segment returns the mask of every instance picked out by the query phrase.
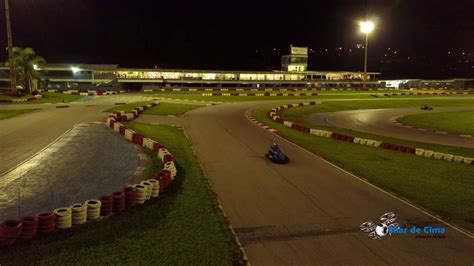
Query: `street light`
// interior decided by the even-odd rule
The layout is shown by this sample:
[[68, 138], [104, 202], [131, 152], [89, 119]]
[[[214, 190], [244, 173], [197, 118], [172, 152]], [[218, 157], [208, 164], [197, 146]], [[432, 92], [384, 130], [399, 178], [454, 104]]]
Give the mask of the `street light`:
[[374, 23], [370, 21], [363, 21], [359, 23], [360, 29], [360, 31], [366, 35], [365, 46], [365, 52], [364, 67], [363, 86], [364, 91], [366, 88], [367, 68], [367, 64], [368, 44], [368, 37], [375, 27]]
[[76, 73], [80, 71], [81, 69], [79, 67], [71, 66], [70, 68], [73, 73]]

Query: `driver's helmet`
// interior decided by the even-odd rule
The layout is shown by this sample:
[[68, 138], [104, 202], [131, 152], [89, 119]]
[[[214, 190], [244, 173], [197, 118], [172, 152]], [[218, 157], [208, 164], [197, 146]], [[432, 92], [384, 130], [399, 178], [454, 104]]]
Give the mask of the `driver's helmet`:
[[271, 147], [274, 151], [275, 150], [279, 149], [279, 147], [277, 143], [273, 142], [271, 145]]

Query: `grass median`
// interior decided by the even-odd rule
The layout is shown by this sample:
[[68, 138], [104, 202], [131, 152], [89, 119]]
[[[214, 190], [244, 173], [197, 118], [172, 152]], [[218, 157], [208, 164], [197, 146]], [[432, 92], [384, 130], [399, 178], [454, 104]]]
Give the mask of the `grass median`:
[[[196, 108], [202, 107], [203, 105], [172, 103], [164, 102], [160, 102], [160, 104], [145, 111], [144, 110], [144, 114], [157, 115], [181, 115], [188, 111], [192, 110]], [[153, 101], [140, 101], [142, 102], [137, 102], [118, 106], [107, 110], [104, 112], [116, 112], [121, 111], [130, 112], [134, 109], [141, 106], [146, 105], [151, 103]]]
[[299, 132], [275, 122], [268, 117], [267, 113], [274, 105], [269, 105], [255, 110], [252, 115], [260, 121], [278, 130], [281, 136], [328, 160], [382, 188], [397, 194], [452, 222], [461, 226], [474, 233], [474, 206], [472, 202], [474, 195], [474, 169], [472, 165], [468, 165], [420, 157], [412, 155], [334, 140]]
[[13, 109], [11, 110], [0, 110], [0, 120], [9, 118], [20, 115], [28, 113], [34, 111], [39, 110], [37, 109], [17, 109], [13, 110]]
[[474, 135], [474, 111], [463, 111], [459, 112], [433, 113], [405, 116], [398, 119], [402, 123], [409, 125], [419, 128], [423, 128], [431, 130], [443, 131], [455, 134], [461, 134]]
[[[49, 92], [40, 93], [44, 96], [41, 98], [28, 101], [18, 102], [6, 102], [6, 104], [28, 104], [49, 103], [58, 103], [62, 102], [66, 103], [76, 101], [84, 97], [85, 96], [79, 95], [65, 94], [59, 93]], [[30, 95], [28, 95], [21, 97], [15, 97], [1, 95], [0, 98], [5, 100], [10, 99], [20, 99], [22, 98], [27, 99], [35, 96]], [[1, 103], [5, 104], [4, 102]]]
[[242, 256], [228, 227], [227, 221], [218, 208], [215, 197], [183, 132], [174, 127], [133, 123], [127, 123], [130, 128], [162, 143], [172, 152], [178, 163], [178, 175], [166, 192], [161, 194], [157, 200], [116, 215], [102, 221], [78, 226], [69, 231], [56, 232], [37, 239], [31, 240], [0, 251], [0, 264], [5, 265], [13, 264], [18, 265], [46, 264], [65, 265], [76, 264], [87, 265], [116, 264], [149, 265], [237, 265], [243, 263]]

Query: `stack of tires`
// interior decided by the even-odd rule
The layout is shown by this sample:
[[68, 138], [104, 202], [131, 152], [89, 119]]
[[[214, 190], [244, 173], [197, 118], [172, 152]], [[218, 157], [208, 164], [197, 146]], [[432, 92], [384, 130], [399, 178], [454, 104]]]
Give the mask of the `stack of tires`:
[[54, 231], [55, 225], [55, 217], [54, 213], [50, 212], [45, 212], [47, 213], [42, 213], [38, 215], [38, 221], [39, 219], [38, 226], [38, 232], [42, 233], [46, 233]]
[[142, 181], [140, 184], [144, 186], [145, 186], [146, 190], [146, 200], [149, 200], [151, 197], [153, 187], [152, 183], [151, 183], [147, 181]]
[[100, 212], [100, 216], [107, 217], [113, 214], [113, 197], [109, 195], [107, 195], [105, 196], [100, 197], [101, 207]]
[[71, 206], [72, 214], [72, 223], [73, 225], [84, 224], [87, 220], [87, 204], [83, 203], [76, 203], [78, 204], [74, 204]]
[[67, 207], [68, 208], [59, 208], [53, 211], [54, 214], [56, 218], [56, 228], [60, 229], [64, 229], [71, 228], [72, 226], [72, 212], [71, 208]]
[[22, 222], [18, 220], [7, 220], [0, 224], [0, 246], [5, 246], [14, 244], [16, 241], [16, 239], [20, 237], [22, 230]]
[[120, 192], [115, 192], [112, 194], [113, 200], [113, 212], [116, 213], [123, 211], [125, 208], [125, 193], [122, 191], [118, 191]]
[[87, 206], [87, 220], [92, 221], [97, 220], [100, 218], [101, 206], [101, 201], [97, 200], [89, 200], [85, 203]]
[[151, 197], [156, 198], [159, 196], [160, 186], [159, 181], [158, 181], [154, 179], [150, 179], [146, 181], [150, 183], [153, 185], [151, 193]]
[[37, 216], [36, 215], [34, 216], [30, 216], [22, 218], [21, 222], [23, 227], [22, 230], [20, 237], [20, 238], [25, 239], [30, 239], [34, 237], [37, 233], [39, 220]]
[[144, 185], [140, 184], [136, 184], [134, 187], [136, 190], [136, 204], [144, 204], [144, 203], [146, 199], [147, 193], [147, 189]]
[[137, 197], [135, 188], [130, 186], [131, 187], [127, 187], [124, 189], [125, 199], [125, 207], [128, 209], [134, 207], [135, 207], [137, 199], [136, 201], [136, 199]]
[[173, 161], [169, 161], [164, 163], [164, 168], [162, 169], [169, 171], [171, 174], [171, 178], [174, 179], [175, 175], [176, 177], [177, 171], [177, 170]]

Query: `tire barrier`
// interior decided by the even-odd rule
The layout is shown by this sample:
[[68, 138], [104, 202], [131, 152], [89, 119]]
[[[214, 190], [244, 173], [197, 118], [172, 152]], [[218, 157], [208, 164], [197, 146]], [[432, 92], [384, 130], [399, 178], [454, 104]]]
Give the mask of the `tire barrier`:
[[444, 154], [443, 159], [447, 161], [452, 161], [454, 157], [454, 155], [450, 154]]
[[[375, 140], [366, 139], [338, 133], [317, 129], [309, 128], [305, 126], [285, 120], [279, 115], [280, 111], [295, 107], [304, 106], [316, 105], [316, 102], [312, 101], [311, 102], [297, 103], [275, 106], [268, 112], [268, 116], [274, 121], [287, 127], [304, 133], [308, 133], [320, 137], [330, 138], [334, 140], [343, 141], [366, 146], [411, 154], [413, 154], [422, 157], [455, 162], [474, 165], [474, 158], [472, 158], [454, 155], [428, 150], [406, 146], [398, 144], [394, 144]], [[159, 152], [160, 159], [163, 160]], [[168, 169], [172, 172], [172, 168]], [[165, 164], [165, 170], [166, 168], [166, 162]]]
[[[178, 88], [161, 88], [143, 89], [143, 92], [191, 92], [202, 91], [214, 93], [224, 93], [229, 92], [229, 94], [233, 93], [233, 96], [237, 96], [235, 92], [250, 92], [248, 93], [239, 93], [244, 95], [253, 94], [256, 96], [267, 93], [272, 94], [277, 94], [277, 92], [283, 92], [287, 94], [294, 94], [303, 93], [301, 91], [306, 91], [310, 92], [319, 91], [362, 91], [358, 88], [346, 87], [331, 88], [321, 87], [276, 87], [268, 88], [234, 87], [217, 88], [189, 87], [182, 87]], [[383, 87], [377, 88], [368, 88], [363, 91], [366, 91], [395, 90]], [[207, 94], [202, 96], [208, 96]]]
[[135, 207], [136, 204], [137, 192], [135, 188], [131, 186], [124, 188], [125, 198], [125, 205], [126, 209], [129, 209]]
[[60, 229], [64, 229], [71, 228], [72, 226], [72, 211], [70, 207], [66, 207], [68, 208], [59, 208], [54, 210], [53, 212], [55, 216], [56, 228]]
[[203, 93], [200, 95], [205, 96], [235, 96], [239, 97], [252, 96], [269, 96], [273, 97], [280, 96], [294, 96], [298, 97], [299, 96], [316, 96], [319, 94], [317, 93], [271, 93], [267, 92], [255, 93], [228, 93], [216, 92], [212, 92], [210, 93]]
[[172, 178], [171, 176], [171, 172], [167, 170], [162, 170], [156, 174], [154, 179], [158, 181], [159, 183], [159, 191], [162, 192], [166, 189], [171, 182]]
[[25, 239], [30, 239], [34, 237], [37, 233], [39, 220], [38, 216], [34, 215], [36, 216], [30, 216], [22, 218], [21, 221], [23, 227], [21, 233], [20, 238]]
[[413, 95], [420, 96], [424, 96], [428, 95], [432, 96], [443, 95], [465, 95], [474, 94], [474, 92], [472, 91], [439, 91], [431, 92], [433, 91], [428, 92], [424, 91], [420, 91], [416, 92], [411, 91], [409, 92], [399, 92], [393, 93], [375, 94], [371, 94], [371, 96], [376, 97], [383, 96], [387, 97], [396, 96], [401, 96], [410, 95], [415, 96]]
[[42, 213], [38, 214], [38, 232], [41, 233], [48, 233], [54, 231], [55, 225], [55, 216], [53, 212], [45, 212], [47, 213]]
[[26, 239], [32, 238], [36, 235], [52, 232], [55, 230], [68, 229], [89, 222], [97, 221], [101, 219], [144, 203], [152, 198], [157, 198], [171, 183], [177, 174], [176, 161], [172, 155], [163, 145], [132, 130], [125, 127], [120, 121], [129, 121], [138, 117], [141, 112], [159, 104], [153, 101], [153, 103], [135, 108], [131, 113], [126, 113], [122, 111], [111, 114], [106, 121], [107, 125], [115, 131], [134, 143], [150, 150], [154, 152], [164, 164], [163, 169], [154, 174], [154, 178], [141, 182], [140, 184], [130, 185], [126, 187], [121, 191], [115, 192], [111, 195], [103, 196], [98, 199], [92, 199], [82, 203], [77, 203], [68, 207], [56, 209], [52, 212], [41, 213], [35, 216], [25, 217], [21, 220], [10, 220], [3, 222], [0, 226], [0, 246], [6, 246], [15, 243], [16, 239], [20, 237]]
[[473, 164], [474, 160], [474, 158], [464, 157], [463, 162], [466, 164]]
[[167, 161], [169, 162], [165, 162], [164, 167], [163, 169], [169, 171], [171, 174], [171, 179], [174, 179], [175, 175], [176, 177], [177, 171], [177, 170], [173, 161]]
[[136, 189], [136, 204], [144, 204], [144, 203], [146, 199], [147, 193], [147, 188], [142, 184], [137, 184], [133, 187]]
[[168, 150], [164, 148], [160, 148], [158, 152], [158, 156], [162, 162], [163, 160], [164, 162], [165, 155], [171, 155], [171, 154]]
[[21, 221], [19, 220], [7, 220], [0, 224], [0, 246], [6, 246], [11, 245], [15, 243], [17, 238], [21, 236], [23, 226]]
[[152, 192], [153, 186], [150, 182], [144, 181], [143, 180], [140, 184], [144, 186], [146, 190], [146, 193], [145, 200], [149, 200], [151, 198], [151, 194]]
[[464, 157], [462, 156], [454, 156], [453, 159], [453, 161], [458, 163], [463, 162]]
[[125, 208], [125, 195], [124, 191], [118, 191], [120, 192], [115, 192], [112, 194], [113, 200], [113, 213], [117, 213], [123, 211]]
[[122, 93], [123, 93], [127, 92], [123, 90], [117, 91], [103, 91], [89, 90], [85, 91], [73, 90], [64, 90], [52, 89], [48, 89], [47, 92], [53, 92], [63, 94], [79, 95], [88, 96], [95, 96], [110, 95], [114, 95]]
[[83, 203], [77, 203], [72, 205], [71, 204], [72, 216], [72, 224], [74, 225], [83, 224], [87, 222], [87, 204]]
[[156, 198], [159, 196], [159, 192], [160, 188], [159, 181], [158, 181], [154, 179], [150, 179], [146, 181], [152, 184], [152, 188], [151, 197]]
[[113, 211], [113, 202], [114, 198], [112, 196], [108, 195], [104, 196], [101, 196], [99, 199], [101, 203], [100, 212], [100, 216], [105, 217], [112, 215]]
[[87, 205], [87, 220], [90, 221], [94, 221], [99, 219], [100, 218], [101, 208], [101, 201], [99, 200], [95, 200], [89, 200], [84, 203]]

